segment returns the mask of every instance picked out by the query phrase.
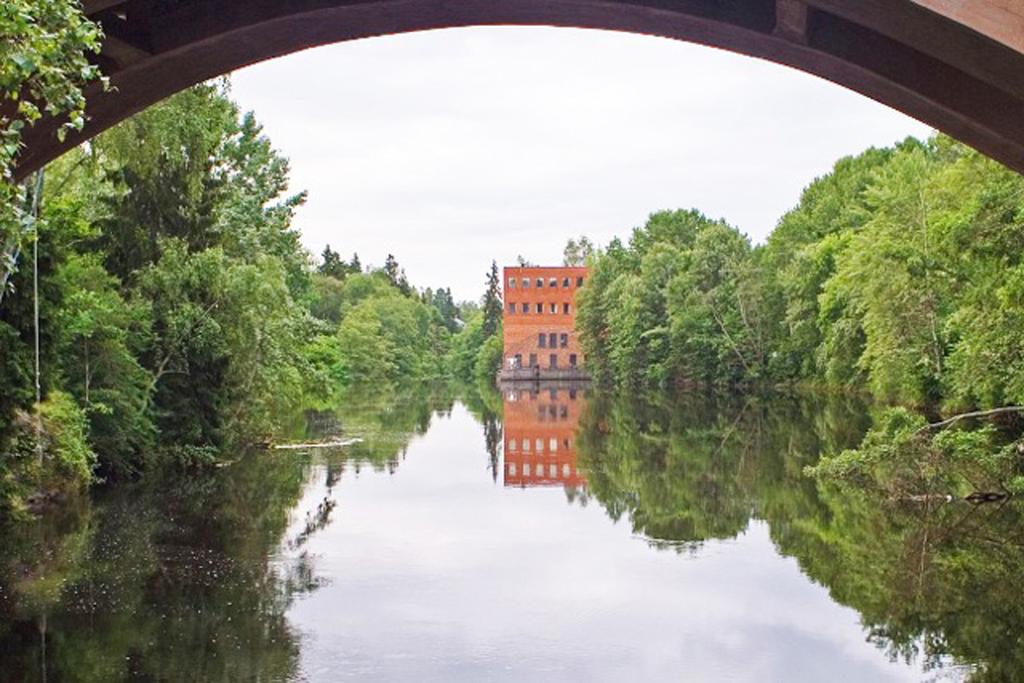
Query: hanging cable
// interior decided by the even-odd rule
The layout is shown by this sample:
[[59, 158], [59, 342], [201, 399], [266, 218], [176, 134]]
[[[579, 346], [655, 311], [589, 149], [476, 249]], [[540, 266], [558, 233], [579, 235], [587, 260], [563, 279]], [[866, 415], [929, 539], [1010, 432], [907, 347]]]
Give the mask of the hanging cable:
[[36, 175], [32, 199], [30, 219], [33, 227], [33, 288], [34, 310], [34, 363], [36, 418], [36, 440], [37, 452], [40, 463], [42, 465], [43, 454], [41, 432], [42, 425], [39, 413], [39, 406], [41, 402], [40, 328], [40, 313], [38, 279], [39, 206], [44, 180], [44, 170], [39, 170]]

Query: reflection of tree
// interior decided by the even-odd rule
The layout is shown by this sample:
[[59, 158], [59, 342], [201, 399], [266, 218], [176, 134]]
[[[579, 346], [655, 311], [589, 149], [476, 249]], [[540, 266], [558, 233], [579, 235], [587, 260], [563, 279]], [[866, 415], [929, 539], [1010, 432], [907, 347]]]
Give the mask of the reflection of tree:
[[502, 421], [503, 407], [501, 394], [493, 385], [480, 382], [472, 385], [467, 384], [460, 387], [460, 399], [477, 421], [483, 428], [485, 447], [489, 459], [488, 467], [492, 475], [492, 479], [496, 481], [500, 468], [499, 460], [503, 441], [503, 425]]
[[690, 544], [713, 538], [729, 538], [744, 530], [758, 503], [757, 490], [765, 476], [778, 477], [779, 463], [772, 462], [772, 439], [777, 438], [768, 425], [775, 415], [766, 406], [749, 401], [709, 400], [707, 396], [687, 397], [671, 400], [661, 396], [655, 398], [621, 397], [613, 400], [598, 394], [582, 416], [578, 440], [581, 469], [586, 475], [592, 495], [602, 503], [613, 520], [628, 515], [634, 530], [659, 545]]
[[489, 458], [489, 466], [492, 476], [492, 480], [496, 481], [499, 469], [499, 458], [500, 448], [503, 438], [502, 424], [497, 416], [490, 414], [485, 417], [483, 424], [485, 441], [485, 445]]
[[837, 452], [858, 443], [867, 427], [866, 411], [855, 402], [834, 398], [819, 400], [739, 400], [710, 397], [610, 397], [596, 395], [583, 416], [577, 443], [591, 493], [615, 520], [627, 516], [634, 530], [658, 546], [691, 548], [709, 538], [730, 538], [744, 529], [752, 515], [766, 520], [779, 551], [796, 558], [805, 574], [828, 588], [834, 600], [859, 610], [870, 640], [896, 658], [919, 658], [930, 668], [962, 662], [978, 666], [971, 677], [983, 681], [1024, 681], [1024, 605], [1019, 592], [1024, 582], [1024, 511], [1019, 503], [981, 507], [932, 501], [898, 505], [860, 491], [818, 483], [801, 472], [823, 452]]
[[893, 506], [864, 493], [824, 486], [819, 513], [805, 518], [782, 534], [772, 533], [782, 552], [796, 556], [806, 574], [827, 586], [834, 599], [858, 609], [872, 640], [896, 658], [922, 657], [928, 667], [939, 667], [950, 655], [960, 661], [980, 664], [972, 679], [986, 681], [1024, 680], [1024, 645], [1019, 638], [1024, 629], [1024, 603], [1020, 598], [1020, 587], [1024, 581], [1024, 515], [1019, 503], [984, 507], [928, 501], [915, 505]]
[[[818, 483], [802, 473], [823, 452], [837, 452], [858, 443], [867, 426], [864, 407], [841, 400], [738, 399], [703, 396], [609, 397], [593, 393], [581, 418], [575, 445], [589, 490], [566, 489], [569, 502], [596, 499], [613, 519], [628, 518], [634, 530], [660, 547], [694, 548], [707, 539], [735, 537], [753, 516], [767, 520], [774, 543], [839, 602], [858, 609], [869, 638], [895, 658], [921, 657], [929, 667], [954, 661], [978, 664], [974, 677], [982, 682], [1024, 680], [1024, 604], [1019, 594], [1024, 581], [1024, 511], [1018, 503], [975, 507], [964, 504], [893, 504], [859, 491]], [[306, 479], [306, 459], [301, 453], [247, 457], [211, 474], [171, 477], [108, 493], [100, 503], [0, 532], [0, 679], [39, 680], [44, 662], [50, 680], [284, 680], [295, 677], [299, 645], [284, 615], [293, 598], [320, 585], [312, 558], [301, 551], [307, 539], [330, 523], [333, 487], [346, 470], [366, 461], [379, 468], [395, 464], [412, 437], [427, 430], [434, 412], [451, 411], [451, 393], [427, 388], [350, 401], [302, 437], [317, 437], [320, 430], [367, 438], [359, 452], [326, 454], [327, 496], [290, 538], [283, 536]], [[461, 399], [481, 423], [489, 457], [496, 461], [500, 452], [501, 396], [467, 389]], [[289, 560], [276, 556], [281, 547], [300, 553]]]
[[[46, 672], [51, 680], [112, 681], [130, 679], [163, 680], [282, 680], [294, 675], [299, 647], [284, 615], [295, 593], [316, 587], [307, 557], [283, 564], [268, 561], [286, 529], [289, 509], [297, 502], [304, 481], [303, 462], [269, 456], [244, 458], [215, 474], [166, 479], [129, 490], [123, 488], [54, 541], [45, 530], [48, 520], [6, 532], [0, 574], [0, 652], [0, 668], [10, 680], [37, 680], [42, 674], [44, 641]], [[45, 626], [46, 642], [38, 634]], [[25, 580], [27, 565], [34, 567]], [[45, 592], [46, 600], [33, 598]]]
[[[453, 403], [452, 392], [446, 386], [418, 383], [399, 388], [383, 386], [372, 392], [366, 390], [347, 392], [342, 401], [330, 414], [330, 420], [321, 415], [307, 422], [307, 432], [295, 436], [305, 439], [315, 439], [333, 436], [359, 437], [360, 441], [340, 449], [335, 453], [320, 452], [326, 456], [329, 468], [333, 466], [332, 481], [337, 481], [339, 463], [350, 463], [357, 473], [363, 463], [367, 463], [377, 470], [387, 470], [393, 472], [404, 455], [412, 438], [426, 433], [435, 414], [444, 415], [450, 413]], [[331, 425], [331, 432], [317, 429], [318, 425]]]

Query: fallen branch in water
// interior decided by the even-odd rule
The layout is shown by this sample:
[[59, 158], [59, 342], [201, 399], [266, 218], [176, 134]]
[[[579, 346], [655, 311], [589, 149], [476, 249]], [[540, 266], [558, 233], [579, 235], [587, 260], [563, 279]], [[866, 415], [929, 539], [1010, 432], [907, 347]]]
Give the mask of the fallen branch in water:
[[940, 429], [951, 425], [963, 419], [989, 417], [994, 415], [1024, 412], [1024, 406], [1006, 406], [987, 410], [975, 411], [958, 414], [939, 422], [927, 424], [919, 429], [918, 432], [934, 429]]
[[957, 500], [961, 500], [976, 505], [1006, 501], [1011, 495], [1005, 492], [984, 492], [976, 491], [962, 498], [958, 498], [950, 494], [943, 494], [939, 493], [929, 494], [919, 494], [900, 496], [897, 500], [908, 502], [924, 503], [927, 502], [953, 502]]
[[292, 444], [280, 444], [272, 446], [276, 450], [301, 450], [312, 449], [335, 448], [347, 446], [364, 441], [360, 438], [352, 438], [348, 439], [341, 439], [323, 442], [302, 443]]

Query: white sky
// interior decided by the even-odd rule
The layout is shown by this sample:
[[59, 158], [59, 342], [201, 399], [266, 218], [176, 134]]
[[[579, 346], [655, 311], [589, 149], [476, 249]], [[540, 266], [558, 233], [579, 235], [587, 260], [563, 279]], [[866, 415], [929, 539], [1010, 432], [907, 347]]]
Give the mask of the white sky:
[[253, 109], [277, 148], [292, 160], [293, 189], [308, 189], [309, 199], [296, 218], [306, 246], [318, 255], [327, 242], [347, 257], [357, 250], [364, 264], [380, 265], [393, 252], [415, 286], [450, 286], [457, 300], [479, 298], [491, 260], [510, 265], [518, 254], [542, 265], [560, 263], [564, 241], [583, 232], [602, 245], [616, 235], [625, 236], [657, 209], [696, 207], [713, 218], [723, 217], [758, 241], [763, 241], [783, 212], [797, 203], [801, 189], [841, 157], [874, 145], [887, 145], [907, 135], [927, 136], [931, 129], [869, 99], [799, 71], [718, 50], [665, 39], [601, 31], [549, 28], [489, 27], [435, 31], [356, 41], [303, 52], [234, 73], [233, 96], [244, 109]]

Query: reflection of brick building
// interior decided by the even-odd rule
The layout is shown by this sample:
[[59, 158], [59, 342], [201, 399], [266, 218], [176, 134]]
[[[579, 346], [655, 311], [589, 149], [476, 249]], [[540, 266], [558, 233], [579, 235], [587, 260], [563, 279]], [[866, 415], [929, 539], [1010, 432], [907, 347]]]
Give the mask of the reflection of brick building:
[[504, 393], [504, 466], [503, 481], [505, 486], [527, 487], [532, 486], [583, 486], [586, 482], [576, 469], [576, 430], [585, 399], [583, 390], [573, 388], [542, 388], [534, 386], [520, 389], [506, 389]]
[[575, 294], [584, 283], [587, 273], [586, 267], [505, 267], [504, 272], [504, 296], [505, 308], [503, 317], [504, 355], [501, 379], [573, 379], [582, 377], [583, 356], [574, 331], [576, 309]]

